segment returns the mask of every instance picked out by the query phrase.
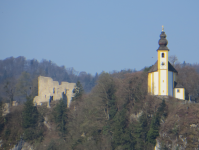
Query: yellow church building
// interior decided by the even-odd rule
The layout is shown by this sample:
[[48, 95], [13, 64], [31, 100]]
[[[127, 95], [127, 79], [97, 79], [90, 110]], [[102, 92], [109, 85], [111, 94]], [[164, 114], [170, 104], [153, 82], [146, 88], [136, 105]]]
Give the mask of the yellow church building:
[[166, 96], [170, 96], [183, 100], [185, 100], [185, 89], [180, 85], [176, 83], [178, 73], [177, 71], [168, 60], [168, 54], [169, 50], [167, 46], [168, 42], [166, 38], [166, 35], [163, 28], [162, 27], [162, 31], [160, 35], [160, 39], [158, 43], [159, 43], [159, 47], [157, 50], [157, 59], [158, 59], [154, 65], [151, 68], [148, 73], [148, 93], [152, 95]]

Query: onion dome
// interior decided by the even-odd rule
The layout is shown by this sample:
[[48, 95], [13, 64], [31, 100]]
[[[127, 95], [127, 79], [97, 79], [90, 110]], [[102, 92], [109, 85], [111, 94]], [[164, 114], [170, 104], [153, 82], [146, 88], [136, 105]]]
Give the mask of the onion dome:
[[162, 26], [162, 31], [160, 35], [160, 39], [158, 43], [159, 45], [158, 51], [159, 50], [168, 50], [169, 52], [169, 50], [167, 46], [168, 42], [166, 38], [166, 35], [164, 31], [164, 29]]

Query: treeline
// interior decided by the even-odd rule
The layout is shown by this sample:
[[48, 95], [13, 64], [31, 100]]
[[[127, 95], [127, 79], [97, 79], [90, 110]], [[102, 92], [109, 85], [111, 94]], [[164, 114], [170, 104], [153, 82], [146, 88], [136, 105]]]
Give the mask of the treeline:
[[[24, 57], [20, 56], [16, 58], [12, 57], [7, 58], [3, 60], [0, 60], [0, 100], [6, 101], [9, 102], [14, 100], [21, 101], [25, 101], [26, 96], [28, 95], [32, 95], [32, 97], [36, 96], [37, 94], [37, 80], [38, 76], [42, 76], [51, 77], [54, 81], [58, 81], [60, 83], [63, 81], [71, 82], [75, 83], [78, 81], [80, 81], [86, 93], [90, 92], [92, 88], [96, 85], [96, 82], [98, 78], [98, 72], [94, 77], [90, 74], [83, 71], [84, 72], [78, 72], [72, 68], [67, 68], [64, 66], [58, 66], [54, 63], [50, 61], [48, 61], [44, 59], [40, 62], [39, 63], [36, 59], [28, 60]], [[136, 71], [134, 70], [127, 69], [129, 70], [121, 70], [121, 73], [124, 74]], [[113, 70], [112, 74], [116, 74], [118, 72], [114, 71]]]
[[92, 88], [93, 87], [94, 87], [98, 78], [98, 73], [94, 76], [85, 72], [81, 72], [79, 73], [72, 68], [65, 68], [65, 66], [58, 66], [54, 63], [50, 62], [52, 61], [43, 60], [39, 63], [36, 59], [30, 60], [26, 60], [26, 58], [21, 56], [16, 58], [12, 57], [8, 58], [4, 60], [0, 60], [0, 100], [6, 101], [9, 102], [14, 100], [21, 101], [25, 101], [26, 97], [26, 96], [30, 95], [33, 97], [37, 95], [38, 82], [37, 79], [39, 75], [44, 76], [51, 77], [53, 80], [58, 81], [61, 83], [63, 81], [72, 82], [76, 83], [78, 81], [82, 82], [81, 83], [84, 88], [85, 92], [90, 92]]

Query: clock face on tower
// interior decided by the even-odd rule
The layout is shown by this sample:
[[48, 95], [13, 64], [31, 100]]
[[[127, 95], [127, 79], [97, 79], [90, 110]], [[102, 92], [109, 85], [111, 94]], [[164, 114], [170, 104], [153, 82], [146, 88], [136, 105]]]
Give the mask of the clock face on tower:
[[167, 69], [165, 68], [166, 66], [164, 61], [163, 60], [161, 63], [161, 68], [163, 69]]

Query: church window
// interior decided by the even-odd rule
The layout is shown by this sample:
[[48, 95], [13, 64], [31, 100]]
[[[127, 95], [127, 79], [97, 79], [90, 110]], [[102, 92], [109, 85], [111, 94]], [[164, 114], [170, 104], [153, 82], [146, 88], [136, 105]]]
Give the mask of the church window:
[[164, 90], [163, 91], [164, 93]]
[[177, 92], [180, 93], [180, 91], [181, 90], [177, 89]]
[[164, 53], [162, 53], [162, 58], [164, 58]]
[[163, 81], [164, 83], [164, 80]]
[[45, 97], [46, 99], [46, 94]]
[[55, 88], [53, 88], [53, 93], [55, 93]]

